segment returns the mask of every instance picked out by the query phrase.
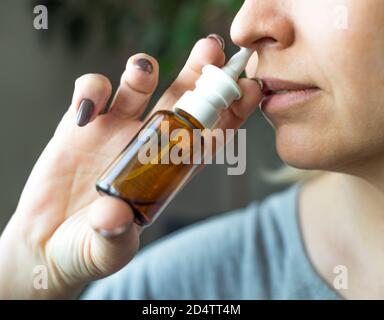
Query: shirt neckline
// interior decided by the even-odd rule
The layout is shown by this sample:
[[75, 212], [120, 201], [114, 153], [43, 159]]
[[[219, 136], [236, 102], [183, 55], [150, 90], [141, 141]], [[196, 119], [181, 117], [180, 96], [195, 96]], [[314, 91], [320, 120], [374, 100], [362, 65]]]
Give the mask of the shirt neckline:
[[292, 205], [294, 216], [294, 226], [296, 237], [296, 241], [298, 250], [297, 254], [301, 256], [301, 261], [305, 261], [305, 267], [309, 273], [313, 275], [314, 279], [316, 279], [318, 285], [319, 285], [326, 291], [335, 296], [336, 300], [337, 299], [345, 300], [345, 298], [331, 286], [331, 285], [319, 272], [317, 268], [314, 264], [310, 256], [304, 239], [300, 217], [300, 205], [299, 207], [301, 192], [302, 188], [304, 184], [304, 180], [300, 182], [298, 182], [291, 187], [291, 191], [294, 193]]

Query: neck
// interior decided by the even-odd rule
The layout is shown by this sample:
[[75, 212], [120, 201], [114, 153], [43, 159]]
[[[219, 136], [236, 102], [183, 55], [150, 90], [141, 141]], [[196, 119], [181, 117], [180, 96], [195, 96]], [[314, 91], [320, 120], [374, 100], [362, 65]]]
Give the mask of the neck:
[[374, 224], [377, 219], [384, 221], [384, 156], [380, 155], [370, 160], [366, 159], [350, 165], [350, 167], [345, 169], [343, 174], [335, 175], [334, 180], [339, 188], [339, 193], [343, 200], [345, 208], [356, 218], [360, 220], [371, 220]]
[[343, 173], [325, 173], [304, 183], [300, 198], [300, 216], [303, 233], [307, 248], [312, 260], [325, 279], [332, 285], [335, 277], [333, 270], [336, 265], [343, 265], [348, 268], [349, 290], [341, 293], [347, 297], [360, 298], [384, 297], [384, 291], [381, 284], [376, 280], [381, 278], [384, 263], [382, 257], [384, 238], [384, 193], [383, 184], [384, 178], [380, 174], [379, 168], [373, 166], [362, 167]]
[[352, 234], [357, 235], [363, 235], [373, 241], [384, 240], [384, 158], [379, 161], [367, 161], [363, 164], [356, 164], [344, 170], [344, 173], [325, 173], [312, 184], [315, 186], [312, 199], [318, 203], [324, 212], [328, 212], [333, 221], [337, 219], [339, 223], [350, 226]]

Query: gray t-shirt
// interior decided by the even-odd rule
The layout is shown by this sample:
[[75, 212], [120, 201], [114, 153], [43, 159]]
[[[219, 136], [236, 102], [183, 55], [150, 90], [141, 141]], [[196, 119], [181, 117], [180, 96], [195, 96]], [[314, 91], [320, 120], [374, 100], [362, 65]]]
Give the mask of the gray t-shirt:
[[301, 184], [296, 184], [281, 192], [276, 193], [260, 202], [253, 202], [246, 207], [205, 220], [178, 231], [142, 249], [128, 265], [110, 277], [93, 282], [81, 295], [80, 299], [293, 299], [341, 299], [340, 295], [327, 284], [315, 270], [308, 257], [303, 243], [297, 215], [297, 197]]

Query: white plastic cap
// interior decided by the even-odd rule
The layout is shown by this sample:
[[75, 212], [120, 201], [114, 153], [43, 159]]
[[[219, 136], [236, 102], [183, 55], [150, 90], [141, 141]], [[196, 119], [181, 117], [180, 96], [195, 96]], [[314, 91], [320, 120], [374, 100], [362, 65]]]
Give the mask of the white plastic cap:
[[220, 111], [230, 106], [235, 100], [239, 100], [243, 95], [236, 81], [244, 70], [248, 61], [254, 52], [254, 50], [245, 48], [241, 48], [241, 50], [233, 56], [222, 69], [212, 65], [207, 65], [203, 67], [202, 74], [196, 82], [196, 88], [192, 91], [187, 91], [176, 103], [174, 107], [174, 111], [183, 110], [200, 122], [206, 128], [213, 128], [219, 117]]

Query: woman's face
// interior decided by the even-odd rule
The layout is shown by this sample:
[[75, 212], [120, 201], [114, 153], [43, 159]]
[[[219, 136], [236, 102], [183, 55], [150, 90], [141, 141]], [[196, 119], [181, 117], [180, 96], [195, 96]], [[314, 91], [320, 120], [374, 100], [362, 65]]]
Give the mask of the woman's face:
[[384, 0], [246, 0], [234, 20], [231, 31], [232, 39], [237, 45], [256, 49], [259, 56], [259, 64], [256, 71], [257, 55], [252, 56], [246, 70], [248, 77], [257, 77], [267, 81], [271, 78], [285, 80], [317, 89], [308, 91], [304, 94], [285, 93], [287, 98], [275, 96], [275, 104], [267, 104], [263, 111], [276, 130], [276, 140], [278, 153], [286, 163], [299, 168], [333, 170], [341, 171], [353, 163], [365, 163], [384, 154]]

